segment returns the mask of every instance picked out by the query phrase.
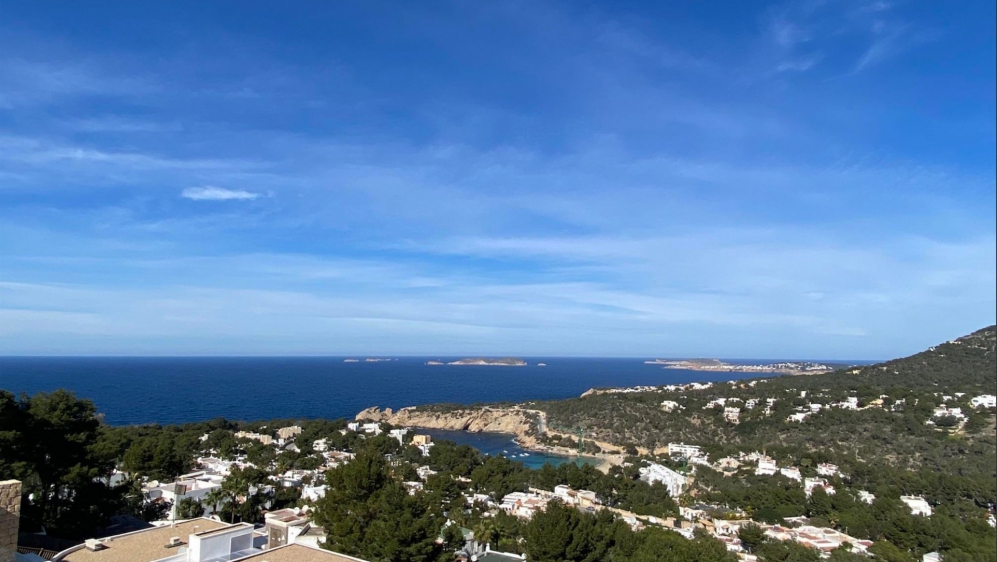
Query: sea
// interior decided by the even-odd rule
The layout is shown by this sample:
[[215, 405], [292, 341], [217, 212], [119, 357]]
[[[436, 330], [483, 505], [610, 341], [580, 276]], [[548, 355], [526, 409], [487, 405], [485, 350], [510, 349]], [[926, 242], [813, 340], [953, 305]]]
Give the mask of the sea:
[[[676, 384], [698, 381], [723, 381], [755, 375], [669, 369], [644, 363], [644, 359], [553, 358], [526, 358], [526, 367], [427, 365], [428, 360], [452, 361], [460, 358], [432, 357], [67, 357], [0, 357], [0, 388], [17, 394], [66, 389], [93, 401], [109, 425], [146, 424], [174, 424], [220, 418], [239, 420], [318, 418], [351, 418], [369, 406], [396, 408], [433, 403], [455, 403], [516, 402], [576, 397], [589, 388]], [[564, 458], [525, 452], [512, 442], [512, 436], [458, 432], [434, 432], [434, 436], [468, 444], [488, 454], [503, 454], [531, 466], [568, 461]]]

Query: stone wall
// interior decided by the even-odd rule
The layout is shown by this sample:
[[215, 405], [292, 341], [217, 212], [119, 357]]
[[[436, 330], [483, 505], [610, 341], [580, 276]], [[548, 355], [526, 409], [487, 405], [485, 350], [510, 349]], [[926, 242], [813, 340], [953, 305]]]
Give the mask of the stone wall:
[[14, 480], [0, 481], [0, 562], [13, 562], [15, 557], [18, 537], [20, 505], [21, 501], [21, 482]]

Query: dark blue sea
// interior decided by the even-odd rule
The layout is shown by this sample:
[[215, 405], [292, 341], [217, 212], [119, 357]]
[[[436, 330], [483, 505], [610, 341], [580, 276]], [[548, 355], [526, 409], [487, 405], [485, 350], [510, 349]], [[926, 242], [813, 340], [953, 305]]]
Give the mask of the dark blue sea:
[[222, 417], [234, 420], [352, 417], [369, 406], [398, 407], [444, 402], [463, 403], [539, 400], [575, 397], [592, 387], [652, 385], [738, 378], [738, 374], [724, 374], [668, 369], [643, 363], [643, 359], [527, 358], [528, 367], [426, 365], [427, 358], [400, 358], [389, 361], [346, 363], [342, 357], [297, 357], [293, 358], [237, 357], [211, 358], [115, 357], [111, 358], [77, 357], [42, 358], [28, 357], [0, 357], [0, 388], [16, 393], [67, 389], [94, 402], [109, 424], [182, 423]]

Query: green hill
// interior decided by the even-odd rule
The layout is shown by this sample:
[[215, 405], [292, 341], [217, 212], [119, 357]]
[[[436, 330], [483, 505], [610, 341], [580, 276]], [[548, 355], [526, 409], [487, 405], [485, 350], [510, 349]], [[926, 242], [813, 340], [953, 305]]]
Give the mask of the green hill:
[[810, 381], [781, 381], [785, 384], [803, 387], [851, 387], [864, 384], [887, 387], [928, 388], [941, 387], [952, 390], [976, 391], [997, 394], [997, 327], [989, 326], [966, 336], [941, 344], [911, 356], [869, 366], [848, 368], [821, 375], [814, 375]]
[[[556, 434], [547, 441], [559, 441], [557, 434], [571, 436], [581, 432], [591, 440], [610, 444], [615, 448], [659, 452], [673, 442], [696, 443], [714, 452], [713, 458], [747, 450], [772, 451], [795, 458], [812, 454], [850, 464], [872, 461], [906, 469], [958, 470], [995, 477], [994, 412], [971, 407], [972, 397], [997, 392], [997, 365], [995, 361], [995, 327], [990, 327], [906, 358], [819, 375], [776, 377], [716, 384], [706, 389], [592, 394], [581, 398], [533, 403], [530, 407], [546, 412], [548, 425]], [[965, 420], [937, 419], [935, 411], [941, 404], [962, 409]], [[727, 419], [720, 401], [741, 410], [737, 422]], [[839, 407], [850, 399], [857, 400], [858, 409]], [[661, 405], [666, 401], [680, 405], [668, 412]], [[802, 422], [789, 421], [790, 416], [806, 414]]]

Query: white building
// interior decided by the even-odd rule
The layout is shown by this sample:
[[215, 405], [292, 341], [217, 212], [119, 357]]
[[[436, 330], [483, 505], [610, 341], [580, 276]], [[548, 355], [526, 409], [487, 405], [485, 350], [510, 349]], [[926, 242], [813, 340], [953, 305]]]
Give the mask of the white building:
[[178, 523], [174, 526], [158, 526], [101, 539], [91, 539], [56, 554], [54, 559], [64, 562], [214, 562], [220, 561], [237, 562], [291, 561], [302, 562], [364, 562], [359, 559], [302, 544], [302, 539], [310, 535], [307, 531], [309, 524], [306, 518], [293, 514], [293, 510], [282, 510], [268, 516], [265, 532], [259, 535], [252, 524], [246, 523], [227, 524], [206, 518], [200, 518]]
[[289, 426], [277, 429], [277, 434], [279, 438], [286, 441], [292, 439], [303, 432], [301, 426]]
[[271, 445], [274, 441], [273, 436], [252, 432], [240, 431], [233, 434], [236, 439], [244, 438], [258, 441], [266, 445]]
[[970, 400], [971, 405], [975, 408], [997, 408], [997, 396], [993, 395], [982, 395], [974, 397]]
[[727, 422], [736, 424], [739, 423], [739, 417], [742, 410], [738, 407], [726, 407], [724, 410], [724, 418]]
[[793, 480], [800, 482], [802, 482], [802, 475], [798, 467], [789, 467], [787, 468], [781, 468], [779, 472], [784, 476]]
[[858, 499], [863, 502], [870, 505], [875, 501], [875, 495], [869, 492], [861, 489], [858, 493]]
[[839, 472], [839, 466], [829, 463], [820, 463], [817, 467], [817, 471], [818, 475], [823, 476], [831, 477], [836, 476]]
[[758, 463], [755, 472], [756, 475], [764, 475], [771, 476], [776, 474], [778, 470], [777, 464], [773, 459], [766, 457], [758, 459]]
[[302, 498], [306, 499], [312, 502], [316, 502], [326, 494], [326, 485], [321, 485], [319, 486], [304, 486], [302, 489]]
[[681, 495], [687, 486], [687, 481], [686, 476], [662, 465], [653, 463], [648, 466], [639, 468], [640, 475], [640, 479], [650, 484], [661, 483], [667, 487], [669, 494], [673, 497], [677, 497]]
[[[162, 483], [153, 480], [143, 487], [143, 494], [149, 500], [155, 500], [159, 499], [176, 505], [180, 499], [189, 498], [201, 502], [207, 515], [214, 512], [214, 507], [204, 500], [210, 491], [221, 488], [223, 477], [219, 475], [210, 475], [204, 472], [198, 472], [181, 476], [176, 482]], [[172, 520], [172, 514], [168, 516]]]
[[805, 412], [802, 412], [793, 414], [787, 417], [786, 422], [792, 422], [801, 423], [806, 420], [809, 414]]
[[922, 496], [901, 496], [900, 500], [910, 508], [913, 515], [931, 516], [933, 512], [930, 505]]
[[[965, 420], [966, 416], [964, 415], [959, 407], [950, 408], [943, 404], [935, 408], [932, 415], [932, 419], [951, 416], [960, 421]], [[930, 419], [928, 423], [934, 423]]]
[[683, 407], [677, 402], [669, 400], [666, 400], [661, 403], [661, 408], [668, 412], [670, 412], [683, 409]]
[[400, 428], [398, 429], [393, 429], [389, 431], [389, 437], [395, 438], [399, 443], [399, 444], [403, 444], [403, 440], [405, 435], [410, 431], [406, 428]]
[[549, 499], [533, 493], [513, 492], [503, 497], [499, 507], [508, 513], [517, 517], [528, 519], [532, 517], [537, 511], [541, 511], [545, 509]]
[[675, 456], [689, 458], [689, 459], [697, 457], [703, 456], [701, 447], [682, 443], [669, 443], [668, 450], [669, 455], [675, 457]]
[[577, 491], [566, 485], [559, 485], [554, 488], [554, 496], [561, 500], [565, 505], [587, 507], [592, 506], [599, 503], [596, 496], [595, 492], [584, 490]]
[[810, 496], [815, 488], [822, 488], [827, 495], [834, 495], [835, 491], [834, 487], [829, 485], [825, 479], [821, 478], [806, 478], [804, 481], [804, 488], [806, 496]]

